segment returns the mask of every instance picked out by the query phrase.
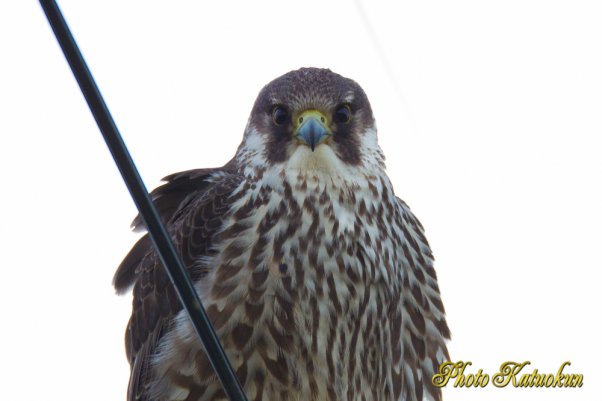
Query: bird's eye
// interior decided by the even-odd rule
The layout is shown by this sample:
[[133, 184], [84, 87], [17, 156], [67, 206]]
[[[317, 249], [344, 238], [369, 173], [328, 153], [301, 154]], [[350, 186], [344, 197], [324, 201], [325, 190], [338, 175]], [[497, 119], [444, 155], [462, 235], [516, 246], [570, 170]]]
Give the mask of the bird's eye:
[[350, 106], [346, 104], [343, 105], [339, 107], [338, 107], [334, 114], [333, 118], [335, 122], [339, 123], [343, 123], [345, 124], [350, 122], [352, 114], [351, 111]]
[[284, 107], [280, 106], [275, 106], [272, 111], [272, 118], [275, 124], [280, 126], [281, 125], [287, 122], [289, 116], [287, 111]]

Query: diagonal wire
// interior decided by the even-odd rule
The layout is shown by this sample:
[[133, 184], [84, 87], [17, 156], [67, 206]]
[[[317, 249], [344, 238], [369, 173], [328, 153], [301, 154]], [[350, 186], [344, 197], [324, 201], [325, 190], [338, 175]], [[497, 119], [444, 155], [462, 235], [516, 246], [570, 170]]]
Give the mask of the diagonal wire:
[[410, 125], [414, 128], [414, 123], [410, 112], [409, 105], [406, 100], [394, 70], [375, 30], [366, 12], [361, 0], [354, 0], [354, 4], [371, 41], [384, 69], [388, 79], [395, 94], [403, 107], [406, 111]]
[[209, 360], [226, 394], [231, 401], [247, 401], [241, 385], [232, 368], [204, 309], [190, 277], [177, 255], [173, 244], [152, 202], [141, 178], [113, 119], [57, 4], [54, 0], [40, 0], [41, 5], [76, 79], [120, 172], [145, 223], [150, 236], [184, 308], [187, 312], [202, 342]]

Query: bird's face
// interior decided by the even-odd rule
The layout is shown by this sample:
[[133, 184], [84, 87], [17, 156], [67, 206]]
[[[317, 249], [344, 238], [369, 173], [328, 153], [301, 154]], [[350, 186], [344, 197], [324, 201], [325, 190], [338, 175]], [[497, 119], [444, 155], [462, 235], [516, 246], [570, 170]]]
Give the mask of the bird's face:
[[376, 130], [371, 108], [365, 93], [357, 83], [325, 69], [305, 68], [284, 74], [264, 87], [255, 102], [242, 144], [237, 155], [239, 161], [263, 167], [280, 166], [291, 169], [308, 170], [319, 170], [327, 172], [351, 168], [364, 168], [370, 165], [382, 166], [384, 158], [376, 140]]

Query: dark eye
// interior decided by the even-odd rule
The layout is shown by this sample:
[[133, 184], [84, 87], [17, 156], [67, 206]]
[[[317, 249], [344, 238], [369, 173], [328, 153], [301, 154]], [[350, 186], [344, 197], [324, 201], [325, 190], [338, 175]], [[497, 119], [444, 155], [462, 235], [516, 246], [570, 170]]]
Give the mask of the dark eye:
[[289, 118], [288, 112], [287, 111], [284, 107], [280, 106], [275, 106], [272, 111], [272, 118], [275, 124], [277, 125], [281, 125], [287, 122]]
[[351, 118], [352, 115], [351, 110], [349, 105], [346, 104], [339, 107], [338, 107], [333, 116], [333, 120], [338, 123], [342, 123], [345, 124], [350, 122]]

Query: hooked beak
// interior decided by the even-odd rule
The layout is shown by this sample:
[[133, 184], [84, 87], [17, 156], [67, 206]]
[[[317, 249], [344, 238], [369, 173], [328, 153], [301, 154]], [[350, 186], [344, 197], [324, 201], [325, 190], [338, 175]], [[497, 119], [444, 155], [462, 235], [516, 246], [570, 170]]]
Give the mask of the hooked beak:
[[326, 125], [327, 118], [320, 112], [316, 110], [307, 110], [300, 115], [297, 120], [299, 124], [295, 132], [294, 136], [302, 143], [309, 146], [313, 152], [316, 146], [326, 141], [332, 134], [330, 130]]

